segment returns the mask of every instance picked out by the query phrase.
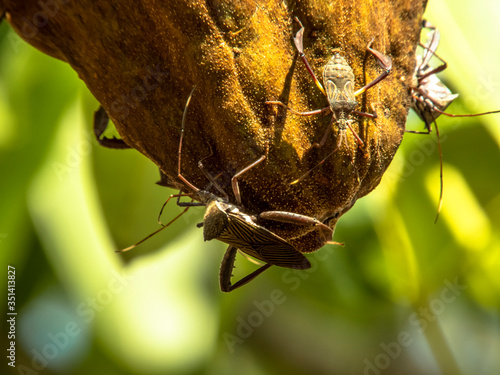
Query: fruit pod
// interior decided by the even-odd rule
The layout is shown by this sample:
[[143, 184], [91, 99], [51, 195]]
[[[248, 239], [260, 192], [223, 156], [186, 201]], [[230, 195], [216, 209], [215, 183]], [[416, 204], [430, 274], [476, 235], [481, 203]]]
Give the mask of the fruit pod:
[[[185, 187], [177, 177], [178, 149], [182, 114], [189, 92], [196, 86], [187, 115], [182, 157], [182, 174], [198, 188], [205, 188], [209, 182], [198, 167], [198, 161], [213, 153], [203, 164], [233, 199], [229, 178], [265, 153], [266, 160], [241, 177], [240, 184], [243, 206], [250, 212], [257, 213], [267, 210], [281, 210], [312, 216], [332, 226], [358, 199], [373, 190], [379, 183], [401, 142], [410, 101], [410, 84], [415, 65], [415, 51], [419, 38], [421, 21], [426, 1], [411, 0], [366, 2], [340, 1], [237, 1], [231, 2], [180, 0], [167, 2], [115, 0], [100, 2], [88, 0], [72, 1], [2, 0], [0, 9], [6, 9], [6, 19], [23, 39], [40, 50], [71, 65], [106, 110], [124, 141], [153, 161], [164, 174], [163, 184], [176, 188]], [[365, 145], [360, 147], [348, 129], [339, 150], [297, 184], [289, 184], [312, 168], [336, 147], [339, 134], [336, 124], [323, 147], [313, 147], [322, 137], [331, 120], [331, 114], [307, 117], [299, 116], [264, 103], [270, 100], [281, 100], [300, 112], [329, 106], [327, 99], [315, 85], [298, 55], [293, 40], [299, 28], [293, 17], [298, 17], [304, 26], [304, 52], [318, 78], [331, 57], [333, 49], [338, 48], [353, 70], [356, 90], [379, 75], [381, 70], [377, 61], [365, 49], [373, 38], [372, 48], [392, 58], [392, 70], [387, 78], [358, 97], [358, 111], [378, 114], [376, 119], [354, 116], [352, 125]], [[311, 250], [299, 232], [288, 233], [285, 227], [281, 232], [305, 251]]]

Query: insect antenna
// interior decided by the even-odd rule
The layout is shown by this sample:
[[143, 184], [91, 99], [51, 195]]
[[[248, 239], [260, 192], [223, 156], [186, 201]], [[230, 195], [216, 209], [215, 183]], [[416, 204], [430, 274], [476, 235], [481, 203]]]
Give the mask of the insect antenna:
[[[155, 235], [161, 231], [169, 226], [184, 214], [190, 207], [200, 205], [204, 205], [203, 203], [191, 202], [185, 202], [183, 203], [179, 201], [180, 197], [185, 196], [191, 196], [192, 198], [193, 193], [187, 193], [179, 194], [171, 195], [163, 205], [160, 211], [158, 218], [159, 223], [163, 226], [147, 236], [138, 242], [124, 249], [114, 251], [118, 253], [121, 252], [125, 252], [131, 250], [137, 246], [141, 244], [151, 237]], [[178, 158], [178, 174], [180, 179], [187, 185], [197, 193], [200, 190], [197, 188], [188, 181], [180, 174], [181, 162], [181, 157], [182, 143], [184, 132], [184, 128], [186, 117], [188, 107], [193, 93], [196, 86], [194, 86], [188, 98], [183, 112], [181, 130], [181, 134], [179, 143]], [[161, 216], [164, 208], [172, 197], [177, 197], [177, 204], [180, 206], [185, 206], [184, 210], [169, 222], [165, 225], [161, 223]]]
[[[160, 210], [157, 220], [160, 225], [164, 226], [166, 225], [162, 223], [161, 218], [164, 209], [169, 201], [172, 197], [177, 197], [177, 204], [178, 206], [182, 206], [184, 205], [180, 202], [180, 198], [184, 196], [188, 196], [191, 197], [191, 202], [187, 202], [189, 203], [193, 203], [192, 193], [182, 193], [182, 191], [179, 191], [179, 194], [175, 195], [172, 195], [165, 201]], [[190, 204], [186, 206], [188, 208], [196, 205]]]
[[210, 182], [209, 186], [204, 190], [209, 190], [210, 186], [214, 186], [223, 196], [227, 201], [229, 198], [227, 194], [224, 190], [216, 180], [216, 179], [222, 175], [222, 173], [218, 174], [215, 178], [206, 170], [203, 164], [204, 161], [214, 155], [212, 148], [210, 144], [208, 144], [210, 150], [210, 154], [201, 159], [198, 163], [199, 168], [204, 174]]
[[486, 115], [491, 114], [500, 113], [500, 110], [491, 111], [473, 114], [453, 114], [442, 111], [436, 108], [432, 108], [432, 110], [437, 112], [442, 115], [444, 115], [450, 117], [473, 117]]
[[443, 169], [443, 159], [442, 148], [440, 140], [440, 135], [439, 130], [437, 124], [438, 123], [434, 120], [435, 127], [438, 144], [438, 148], [440, 164], [440, 190], [439, 201], [436, 216], [434, 223], [436, 223], [439, 217], [440, 212], [442, 207], [443, 199], [444, 186]]
[[187, 115], [187, 110], [196, 86], [194, 86], [186, 102], [185, 108], [183, 113], [181, 129], [181, 134], [179, 143], [178, 156], [178, 178], [182, 180], [187, 186], [195, 192], [197, 192], [201, 190], [199, 189], [187, 180], [181, 173], [181, 164], [182, 144], [184, 135], [186, 115]]
[[[440, 162], [440, 194], [437, 214], [436, 216], [435, 223], [437, 222], [441, 208], [442, 208], [443, 198], [444, 184], [443, 179], [443, 159], [442, 150], [439, 131], [436, 120], [434, 121], [438, 143], [438, 147]], [[453, 114], [442, 111], [437, 108], [433, 106], [431, 111], [435, 111], [440, 114], [450, 117], [473, 117], [491, 114], [500, 113], [500, 110], [486, 112], [474, 114]], [[407, 131], [416, 134], [429, 134], [431, 130], [430, 126], [427, 132]]]
[[[440, 168], [440, 192], [437, 212], [436, 217], [434, 223], [436, 223], [439, 217], [440, 212], [442, 207], [444, 190], [443, 167], [443, 156], [439, 130], [436, 120], [434, 118], [433, 122], [435, 126], [438, 148]], [[432, 129], [431, 124], [426, 122], [426, 131], [404, 130], [408, 133], [419, 134], [425, 134], [427, 135], [431, 133]]]
[[[294, 185], [301, 181], [311, 173], [311, 172], [322, 164], [330, 157], [336, 152], [337, 152], [340, 147], [345, 136], [345, 128], [338, 131], [339, 137], [335, 149], [328, 154], [317, 164], [297, 179], [291, 182], [290, 181], [290, 185]], [[351, 131], [357, 141], [359, 145], [363, 145], [362, 141], [356, 133], [348, 121], [347, 120], [346, 125]], [[351, 152], [351, 163], [353, 163], [354, 157]], [[349, 146], [346, 144], [347, 148]], [[318, 145], [320, 144], [315, 144]]]
[[[138, 242], [124, 249], [119, 250], [115, 251], [115, 252], [119, 253], [124, 252], [131, 250], [144, 242], [151, 237], [155, 235], [161, 231], [169, 226], [184, 214], [191, 207], [189, 206], [184, 209], [184, 210], [168, 223], [164, 225], [160, 228], [147, 236]], [[164, 207], [166, 204], [170, 199], [170, 198], [178, 196], [179, 195], [173, 195], [169, 197], [169, 199], [165, 202]]]
[[[335, 149], [331, 152], [323, 159], [317, 164], [316, 165], [294, 181], [290, 182], [290, 185], [293, 185], [298, 183], [304, 179], [306, 177], [315, 169], [321, 165], [331, 156], [338, 150], [340, 142], [337, 143], [339, 143]], [[343, 136], [344, 132], [340, 132], [340, 141], [342, 141]]]

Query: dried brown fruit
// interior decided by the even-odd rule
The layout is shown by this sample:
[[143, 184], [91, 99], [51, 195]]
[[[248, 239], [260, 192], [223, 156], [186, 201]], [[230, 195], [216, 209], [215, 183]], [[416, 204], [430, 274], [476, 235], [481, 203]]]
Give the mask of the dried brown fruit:
[[[252, 213], [267, 210], [283, 210], [315, 217], [322, 221], [331, 217], [330, 226], [361, 197], [373, 190], [379, 183], [401, 142], [409, 106], [409, 87], [415, 64], [415, 49], [419, 39], [420, 25], [426, 1], [408, 0], [383, 0], [371, 3], [339, 0], [333, 3], [322, 1], [190, 1], [162, 2], [146, 0], [140, 2], [118, 1], [96, 2], [90, 0], [49, 2], [2, 0], [9, 22], [26, 41], [46, 53], [69, 63], [104, 107], [124, 140], [157, 164], [166, 176], [164, 182], [173, 187], [183, 186], [177, 177], [177, 150], [184, 104], [193, 86], [197, 85], [187, 117], [182, 173], [198, 187], [208, 183], [196, 164], [213, 150], [214, 156], [205, 161], [206, 168], [219, 177], [221, 183], [231, 195], [229, 176], [263, 154], [268, 154], [266, 161], [244, 176], [240, 182], [244, 206]], [[360, 149], [350, 133], [346, 134], [351, 151], [344, 147], [297, 185], [288, 184], [311, 168], [336, 146], [336, 136], [331, 136], [324, 147], [311, 149], [312, 144], [319, 141], [329, 123], [330, 116], [305, 118], [289, 114], [274, 116], [276, 110], [263, 104], [268, 100], [281, 100], [301, 111], [326, 107], [328, 102], [311, 80], [296, 53], [292, 40], [297, 28], [291, 21], [297, 15], [305, 26], [304, 45], [306, 55], [319, 77], [334, 48], [339, 48], [354, 71], [357, 89], [380, 73], [378, 64], [365, 53], [365, 46], [374, 37], [373, 47], [393, 59], [391, 75], [360, 98], [359, 111], [371, 112], [374, 108], [379, 116], [376, 120], [361, 118], [354, 126], [366, 146]], [[313, 250], [312, 233], [288, 233], [277, 228], [278, 232], [304, 251]]]

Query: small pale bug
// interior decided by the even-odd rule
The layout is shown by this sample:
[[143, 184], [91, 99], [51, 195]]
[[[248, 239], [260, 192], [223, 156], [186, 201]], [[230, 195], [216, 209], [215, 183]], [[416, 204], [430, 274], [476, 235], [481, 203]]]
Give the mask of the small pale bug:
[[[186, 207], [184, 211], [171, 221], [155, 232], [134, 245], [120, 251], [127, 251], [133, 248], [161, 230], [167, 227], [191, 207], [196, 206], [206, 206], [203, 223], [198, 226], [203, 227], [203, 235], [205, 241], [217, 239], [229, 245], [223, 258], [219, 274], [220, 289], [224, 292], [229, 292], [249, 282], [264, 271], [273, 265], [294, 269], [307, 269], [312, 266], [303, 254], [286, 240], [264, 227], [259, 223], [268, 220], [303, 226], [310, 226], [317, 232], [319, 247], [332, 242], [333, 231], [330, 227], [313, 218], [295, 213], [280, 211], [268, 211], [252, 214], [245, 211], [242, 204], [241, 195], [237, 179], [266, 159], [264, 155], [232, 176], [231, 182], [236, 204], [230, 203], [229, 198], [213, 176], [208, 173], [200, 161], [199, 166], [201, 170], [210, 182], [210, 186], [214, 187], [221, 193], [222, 197], [207, 190], [200, 189], [195, 186], [182, 175], [181, 169], [182, 146], [184, 135], [185, 123], [187, 111], [194, 89], [187, 100], [183, 115], [178, 153], [178, 177], [192, 193], [171, 195], [165, 204], [172, 198], [176, 197], [178, 206]], [[266, 263], [256, 270], [235, 283], [231, 284], [231, 279], [237, 250]], [[180, 198], [186, 196], [199, 201], [197, 202], [181, 202]]]
[[[314, 167], [313, 169], [320, 165], [329, 157], [338, 150], [342, 142], [346, 128], [350, 129], [359, 146], [364, 146], [363, 142], [351, 125], [355, 121], [351, 115], [357, 115], [372, 118], [377, 118], [376, 113], [365, 113], [354, 110], [358, 105], [356, 97], [371, 88], [389, 75], [392, 67], [392, 62], [391, 58], [371, 48], [374, 38], [370, 41], [366, 48], [376, 59], [383, 70], [383, 72], [374, 80], [358, 90], [354, 92], [354, 75], [352, 69], [347, 62], [340, 54], [339, 50], [335, 48], [333, 56], [326, 65], [323, 71], [323, 82], [326, 88], [320, 83], [307, 60], [303, 50], [303, 40], [304, 28], [301, 22], [296, 17], [295, 19], [301, 27], [294, 38], [294, 43], [298, 51], [299, 55], [317, 86], [328, 99], [329, 106], [321, 109], [304, 112], [299, 112], [292, 109], [285, 104], [279, 101], [267, 101], [266, 104], [282, 106], [296, 115], [307, 116], [332, 113], [333, 115], [331, 121], [319, 143], [312, 144], [315, 147], [322, 147], [325, 143], [333, 128], [335, 122], [338, 128], [339, 134], [336, 148]], [[312, 169], [291, 183], [293, 184], [298, 182], [308, 175]]]
[[[440, 57], [436, 53], [440, 38], [439, 30], [426, 20], [422, 21], [422, 28], [428, 30], [427, 39], [424, 43], [419, 43], [419, 46], [423, 49], [422, 54], [417, 56], [417, 60], [411, 89], [412, 93], [412, 108], [424, 123], [425, 127], [425, 131], [404, 130], [409, 133], [420, 134], [430, 134], [432, 131], [432, 123], [434, 123], [437, 138], [440, 163], [440, 193], [437, 212], [435, 221], [437, 221], [442, 206], [443, 198], [443, 158], [439, 131], [436, 120], [441, 114], [450, 117], [473, 117], [495, 113], [499, 113], [500, 110], [474, 114], [452, 114], [444, 112], [449, 105], [458, 97], [458, 94], [453, 94], [439, 79], [436, 74], [445, 70], [448, 64]], [[431, 67], [430, 62], [434, 56], [442, 63], [436, 67]]]

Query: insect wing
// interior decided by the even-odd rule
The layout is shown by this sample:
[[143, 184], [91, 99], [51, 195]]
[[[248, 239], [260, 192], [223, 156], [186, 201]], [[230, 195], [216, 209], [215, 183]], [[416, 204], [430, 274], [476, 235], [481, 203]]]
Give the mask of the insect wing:
[[295, 269], [307, 269], [311, 267], [310, 263], [304, 255], [298, 251], [289, 243], [280, 237], [265, 228], [254, 223], [250, 216], [237, 212], [227, 212], [229, 217], [229, 221], [226, 232], [218, 239], [236, 247], [247, 254], [272, 265]]
[[330, 105], [333, 111], [343, 109], [352, 111], [357, 105], [357, 104], [354, 94], [354, 88], [353, 84], [354, 80], [354, 75], [352, 69], [347, 62], [339, 53], [335, 53], [325, 67], [323, 73], [323, 80]]
[[[458, 96], [458, 94], [452, 94], [448, 87], [443, 84], [435, 74], [429, 76], [420, 84], [419, 89], [432, 104], [439, 110], [444, 111]], [[439, 112], [433, 110], [431, 104], [414, 100], [413, 108], [419, 117], [428, 125], [435, 121], [440, 116]]]
[[421, 64], [419, 68], [420, 70], [424, 70], [428, 66], [431, 59], [438, 47], [440, 40], [440, 34], [438, 29], [434, 28], [430, 28], [426, 36], [426, 41], [422, 44], [426, 47], [422, 55], [423, 57]]
[[436, 107], [442, 111], [444, 111], [458, 96], [458, 94], [452, 94], [451, 90], [446, 86], [442, 83], [436, 75], [432, 75], [427, 77], [423, 85], [421, 85], [421, 89], [425, 91]]

